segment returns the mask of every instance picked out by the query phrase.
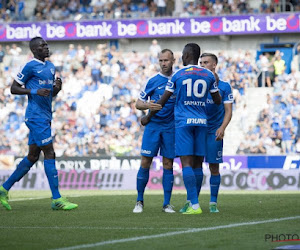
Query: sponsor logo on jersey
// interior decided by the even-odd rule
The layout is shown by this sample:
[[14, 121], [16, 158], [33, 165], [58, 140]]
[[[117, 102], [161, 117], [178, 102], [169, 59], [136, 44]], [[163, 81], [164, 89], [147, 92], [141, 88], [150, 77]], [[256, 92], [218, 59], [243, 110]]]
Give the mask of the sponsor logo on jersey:
[[55, 72], [53, 67], [52, 69], [51, 67], [50, 72], [54, 75]]
[[233, 101], [234, 100], [233, 95], [232, 93], [228, 95], [228, 99], [231, 101]]
[[39, 84], [42, 85], [48, 84], [53, 85], [54, 81], [52, 80], [39, 80]]
[[207, 119], [199, 118], [188, 118], [187, 120], [187, 124], [207, 124]]

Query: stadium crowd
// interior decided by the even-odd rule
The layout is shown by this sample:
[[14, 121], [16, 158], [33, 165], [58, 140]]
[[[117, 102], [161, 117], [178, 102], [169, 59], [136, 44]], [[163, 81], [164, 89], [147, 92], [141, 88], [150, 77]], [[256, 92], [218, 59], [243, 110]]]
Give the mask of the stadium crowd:
[[[152, 76], [160, 70], [157, 59], [157, 53], [162, 49], [155, 39], [144, 54], [134, 51], [127, 53], [117, 50], [115, 46], [110, 47], [106, 44], [99, 44], [96, 49], [84, 48], [80, 45], [76, 46], [70, 44], [67, 51], [55, 51], [49, 59], [56, 65], [57, 73], [63, 80], [63, 89], [56, 98], [54, 105], [53, 125], [55, 138], [54, 145], [58, 156], [115, 155], [139, 155], [141, 138], [144, 129], [140, 125], [139, 121], [142, 115], [141, 111], [136, 110], [135, 103], [142, 87], [146, 82], [148, 77]], [[14, 44], [0, 49], [6, 55], [0, 61], [0, 134], [1, 138], [0, 145], [0, 153], [7, 154], [25, 154], [28, 130], [24, 122], [24, 107], [27, 97], [11, 95], [10, 90], [14, 75], [21, 65], [31, 58], [30, 54], [24, 55], [19, 47]], [[248, 86], [254, 86], [256, 78], [256, 72], [254, 55], [246, 51], [239, 51], [234, 55], [230, 55], [222, 51], [218, 53], [219, 67], [218, 73], [221, 79], [229, 81], [232, 85], [235, 101], [235, 108], [240, 105]], [[175, 52], [176, 61], [175, 70], [181, 67], [181, 52]]]
[[277, 155], [283, 153], [283, 154], [300, 153], [300, 94], [299, 89], [300, 75], [298, 71], [293, 69], [290, 74], [283, 73], [279, 75], [275, 76], [273, 83], [273, 93], [267, 95], [267, 105], [260, 112], [256, 124], [245, 130], [246, 126], [244, 121], [246, 112], [241, 117], [241, 129], [244, 129], [245, 137], [240, 144], [237, 150], [236, 154], [260, 154]]
[[[300, 11], [300, 5], [299, 0], [286, 0], [286, 6], [282, 5], [280, 0], [270, 1], [261, 0], [261, 4], [255, 8], [251, 7], [249, 0], [188, 0], [184, 1], [168, 0], [78, 0], [54, 0], [36, 1], [36, 5], [32, 14], [28, 15], [25, 10], [27, 5], [26, 0], [1, 0], [0, 5], [1, 13], [0, 20], [7, 22], [12, 21], [41, 21], [45, 20], [50, 21], [69, 20], [92, 19], [106, 19], [143, 18], [172, 16], [187, 17], [197, 16], [216, 15], [241, 14], [254, 13], [269, 13], [285, 11]], [[180, 7], [175, 5], [180, 3]]]

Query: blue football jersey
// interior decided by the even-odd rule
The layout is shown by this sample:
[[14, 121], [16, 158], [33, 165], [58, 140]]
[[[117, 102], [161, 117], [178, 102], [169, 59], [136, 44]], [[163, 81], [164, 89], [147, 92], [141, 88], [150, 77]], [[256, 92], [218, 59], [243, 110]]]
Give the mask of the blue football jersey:
[[[139, 99], [143, 101], [147, 101], [150, 97], [150, 100], [154, 100], [156, 102], [160, 99], [164, 92], [167, 84], [169, 80], [172, 77], [168, 77], [160, 73], [159, 73], [149, 79], [140, 93], [139, 98]], [[150, 123], [146, 126], [152, 126], [158, 123], [159, 123], [160, 127], [161, 125], [169, 127], [174, 127], [174, 108], [176, 96], [173, 94], [162, 109], [158, 112], [152, 117]]]
[[213, 93], [218, 91], [215, 78], [211, 71], [202, 67], [194, 65], [188, 65], [181, 69], [176, 72], [168, 83], [166, 90], [172, 92], [176, 91], [175, 116], [175, 121], [176, 127], [191, 126], [207, 126], [206, 103], [207, 96], [209, 91]]
[[34, 58], [26, 64], [20, 71], [15, 78], [15, 79], [19, 84], [23, 85], [28, 89], [36, 89], [47, 88], [51, 90], [50, 96], [45, 97], [37, 95], [28, 95], [28, 105], [26, 110], [25, 119], [35, 119], [52, 120], [52, 104], [53, 88], [55, 76], [55, 66], [51, 62], [47, 61], [44, 62]]
[[214, 103], [210, 94], [208, 94], [207, 102], [206, 106], [208, 119], [208, 132], [215, 132], [221, 125], [223, 121], [225, 114], [224, 104], [227, 103], [233, 103], [233, 96], [231, 87], [229, 83], [219, 80], [218, 89], [219, 87], [220, 94], [222, 98], [222, 104], [218, 105], [214, 104]]

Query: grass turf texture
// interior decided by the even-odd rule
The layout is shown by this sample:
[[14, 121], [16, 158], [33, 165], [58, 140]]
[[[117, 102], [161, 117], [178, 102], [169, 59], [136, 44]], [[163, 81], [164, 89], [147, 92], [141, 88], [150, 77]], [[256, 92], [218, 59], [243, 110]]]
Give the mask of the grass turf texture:
[[[300, 196], [299, 192], [276, 192], [272, 191], [264, 192], [220, 192], [218, 207], [221, 213], [213, 214], [209, 213], [209, 192], [202, 192], [200, 196], [200, 204], [203, 211], [202, 215], [183, 215], [179, 213], [169, 214], [161, 212], [163, 198], [162, 191], [155, 192], [147, 190], [145, 196], [145, 205], [143, 214], [133, 214], [132, 210], [135, 204], [136, 197], [135, 192], [103, 191], [62, 191], [63, 195], [68, 196], [70, 201], [79, 204], [79, 208], [72, 211], [52, 211], [50, 205], [50, 193], [46, 192], [10, 191], [12, 211], [7, 211], [0, 207], [0, 221], [1, 249], [51, 249], [125, 239], [136, 237], [135, 241], [114, 243], [110, 242], [95, 246], [88, 249], [240, 249], [271, 249], [284, 245], [300, 244], [300, 242], [277, 242], [265, 241], [265, 234], [296, 234], [300, 235], [300, 219], [280, 221], [255, 225], [244, 225], [239, 227], [225, 228], [189, 233], [182, 233], [149, 239], [142, 239], [138, 237], [165, 234], [172, 232], [180, 232], [190, 229], [208, 228], [233, 224], [276, 219], [287, 217], [300, 216], [298, 203]], [[186, 197], [184, 192], [175, 191], [171, 201], [177, 212], [183, 205]]]

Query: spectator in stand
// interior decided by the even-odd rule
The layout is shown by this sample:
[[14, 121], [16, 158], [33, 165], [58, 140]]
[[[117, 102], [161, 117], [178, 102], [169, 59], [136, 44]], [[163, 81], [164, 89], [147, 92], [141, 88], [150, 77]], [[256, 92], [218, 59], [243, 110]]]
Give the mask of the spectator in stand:
[[286, 67], [285, 62], [281, 57], [280, 51], [277, 50], [275, 53], [274, 60], [273, 64], [274, 68], [275, 77], [278, 76], [282, 75], [284, 72]]

